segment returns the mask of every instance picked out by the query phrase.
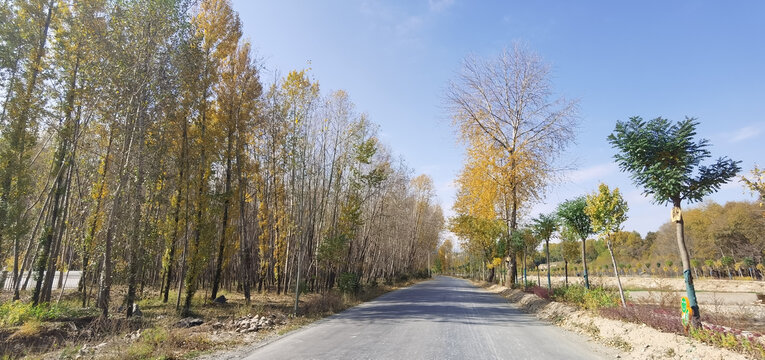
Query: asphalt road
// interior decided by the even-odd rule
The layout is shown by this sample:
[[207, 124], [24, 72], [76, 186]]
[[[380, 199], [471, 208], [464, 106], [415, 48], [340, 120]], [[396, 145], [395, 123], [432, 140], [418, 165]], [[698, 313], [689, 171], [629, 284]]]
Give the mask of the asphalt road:
[[[68, 275], [64, 271], [64, 278], [62, 282], [65, 289], [72, 289], [77, 288], [81, 277], [82, 271], [70, 271]], [[3, 290], [12, 290], [12, 276], [9, 272], [6, 276], [6, 280], [3, 286]], [[59, 275], [61, 273], [57, 271], [54, 276], [53, 285], [53, 289], [59, 289], [58, 287]], [[34, 288], [35, 280], [34, 273], [29, 280], [27, 289]], [[27, 272], [25, 272], [22, 277], [21, 281], [22, 285], [26, 278]]]
[[504, 298], [475, 287], [463, 280], [445, 277], [438, 278], [387, 294], [287, 335], [248, 354], [245, 359], [517, 359], [601, 359], [607, 356], [597, 350], [581, 336], [545, 323], [512, 307]]

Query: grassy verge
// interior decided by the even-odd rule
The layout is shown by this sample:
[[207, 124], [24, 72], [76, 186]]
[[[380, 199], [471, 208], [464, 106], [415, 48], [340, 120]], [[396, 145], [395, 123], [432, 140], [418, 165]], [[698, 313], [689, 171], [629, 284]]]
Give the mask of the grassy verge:
[[[45, 358], [68, 359], [82, 358], [117, 359], [176, 359], [191, 358], [220, 349], [258, 341], [296, 329], [319, 319], [372, 299], [390, 291], [416, 283], [419, 279], [403, 279], [395, 283], [375, 283], [357, 287], [355, 294], [343, 294], [336, 290], [301, 295], [298, 316], [293, 315], [294, 294], [257, 293], [252, 295], [250, 306], [246, 305], [242, 293], [222, 291], [228, 300], [224, 305], [210, 302], [203, 292], [193, 299], [193, 317], [202, 319], [202, 325], [186, 328], [176, 326], [181, 319], [175, 308], [175, 302], [163, 303], [158, 291], [147, 290], [137, 303], [144, 316], [128, 319], [115, 308], [108, 319], [99, 319], [97, 309], [80, 307], [78, 303], [79, 294], [75, 291], [67, 292], [57, 305], [44, 304], [32, 307], [28, 302], [3, 301], [0, 305], [0, 358]], [[241, 331], [237, 327], [238, 321], [260, 317], [270, 320], [255, 331]], [[170, 299], [175, 299], [175, 294], [171, 293]], [[117, 295], [123, 289], [116, 288]]]

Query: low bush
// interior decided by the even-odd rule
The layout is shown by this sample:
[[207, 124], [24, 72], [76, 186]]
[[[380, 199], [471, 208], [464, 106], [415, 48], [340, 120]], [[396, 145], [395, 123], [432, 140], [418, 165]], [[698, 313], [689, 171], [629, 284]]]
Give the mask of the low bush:
[[346, 272], [340, 275], [338, 279], [338, 287], [342, 293], [354, 295], [358, 292], [360, 288], [360, 284], [359, 277], [356, 273]]
[[16, 326], [21, 325], [29, 321], [45, 321], [67, 316], [73, 311], [64, 305], [56, 306], [52, 306], [46, 303], [34, 306], [30, 303], [25, 303], [18, 301], [8, 302], [0, 304], [0, 325], [5, 326]]
[[740, 333], [737, 334], [733, 331], [714, 325], [708, 326], [706, 325], [701, 328], [693, 329], [688, 330], [690, 337], [711, 345], [739, 352], [750, 356], [757, 359], [765, 359], [765, 345], [758, 340], [752, 335], [745, 336]]
[[578, 285], [574, 285], [566, 287], [555, 288], [551, 297], [556, 301], [560, 301], [572, 304], [585, 309], [594, 310], [619, 306], [620, 302], [618, 292], [602, 287], [592, 287], [588, 290], [584, 286]]
[[334, 291], [330, 291], [317, 295], [309, 297], [305, 300], [305, 302], [301, 309], [306, 315], [312, 315], [329, 314], [334, 313], [343, 309], [346, 307], [341, 296]]
[[603, 308], [599, 310], [601, 316], [612, 319], [626, 321], [641, 324], [645, 324], [653, 328], [668, 332], [680, 334], [684, 333], [684, 328], [682, 324], [677, 310], [663, 307], [648, 305], [637, 305], [629, 304], [626, 308], [619, 306]]
[[548, 300], [550, 300], [552, 293], [552, 291], [548, 290], [546, 287], [534, 286], [525, 291], [532, 293], [541, 298]]

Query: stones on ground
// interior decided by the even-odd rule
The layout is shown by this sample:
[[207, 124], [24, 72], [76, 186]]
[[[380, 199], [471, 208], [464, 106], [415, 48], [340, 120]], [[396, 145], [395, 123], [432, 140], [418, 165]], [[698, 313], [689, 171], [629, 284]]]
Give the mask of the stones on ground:
[[267, 317], [268, 316], [252, 315], [250, 314], [241, 318], [231, 321], [228, 327], [233, 329], [238, 333], [245, 333], [256, 332], [265, 329], [270, 329], [278, 325], [284, 324], [286, 322], [286, 318], [282, 317], [277, 317], [274, 313]]
[[137, 331], [125, 335], [125, 339], [126, 338], [133, 341], [137, 340], [141, 335], [142, 331], [142, 329], [135, 330]]
[[196, 326], [202, 325], [204, 321], [202, 319], [190, 317], [187, 317], [180, 320], [176, 323], [176, 327], [184, 328], [188, 328]]
[[73, 358], [78, 359], [85, 357], [92, 358], [94, 354], [104, 348], [107, 344], [106, 341], [95, 346], [90, 346], [87, 344], [83, 345], [77, 353], [75, 357]]

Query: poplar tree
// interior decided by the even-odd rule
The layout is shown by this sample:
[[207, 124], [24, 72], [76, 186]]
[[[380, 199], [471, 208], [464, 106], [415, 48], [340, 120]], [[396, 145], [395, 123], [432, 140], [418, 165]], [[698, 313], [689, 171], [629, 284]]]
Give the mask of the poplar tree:
[[[485, 171], [496, 187], [497, 197], [496, 210], [501, 219], [506, 222], [508, 234], [518, 229], [520, 209], [542, 199], [547, 185], [552, 181], [560, 168], [558, 164], [559, 156], [573, 140], [577, 120], [577, 103], [554, 94], [550, 77], [550, 68], [539, 55], [516, 43], [496, 56], [489, 58], [468, 57], [463, 61], [462, 68], [456, 79], [450, 83], [445, 95], [447, 108], [462, 139], [471, 148], [488, 150], [476, 156], [489, 160]], [[514, 283], [517, 271], [516, 260], [517, 254], [510, 254], [508, 283]]]

